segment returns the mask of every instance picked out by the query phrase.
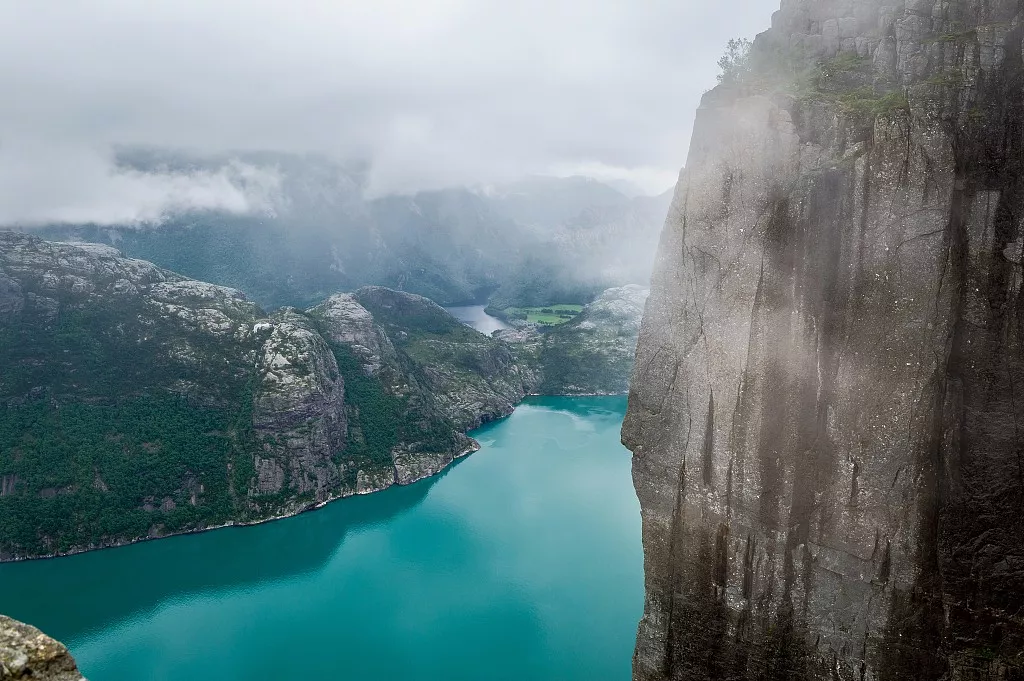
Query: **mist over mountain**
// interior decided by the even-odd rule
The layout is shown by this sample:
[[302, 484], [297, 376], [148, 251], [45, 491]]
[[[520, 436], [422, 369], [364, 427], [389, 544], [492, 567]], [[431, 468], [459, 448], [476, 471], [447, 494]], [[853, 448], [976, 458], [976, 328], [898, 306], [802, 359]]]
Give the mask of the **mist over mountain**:
[[238, 288], [267, 308], [308, 305], [332, 293], [365, 285], [381, 285], [427, 296], [443, 304], [482, 302], [492, 295], [503, 304], [539, 305], [556, 301], [585, 303], [609, 286], [647, 282], [671, 194], [630, 197], [602, 182], [583, 177], [531, 177], [504, 184], [438, 190], [373, 197], [368, 191], [369, 163], [340, 163], [321, 156], [264, 152], [198, 156], [158, 149], [121, 149], [116, 160], [121, 170], [141, 176], [231, 177], [231, 187], [247, 200], [244, 211], [183, 209], [147, 222], [46, 224], [32, 229], [47, 237], [112, 244], [133, 257], [149, 260], [192, 277]]

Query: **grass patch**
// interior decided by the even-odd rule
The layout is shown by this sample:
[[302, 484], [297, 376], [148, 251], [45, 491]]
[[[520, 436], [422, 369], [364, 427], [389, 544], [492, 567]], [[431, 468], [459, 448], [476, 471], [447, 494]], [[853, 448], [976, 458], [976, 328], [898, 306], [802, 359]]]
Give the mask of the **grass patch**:
[[499, 315], [507, 320], [521, 320], [547, 327], [554, 327], [565, 323], [576, 317], [583, 309], [583, 305], [567, 304], [555, 304], [546, 306], [530, 307], [512, 307], [502, 310]]

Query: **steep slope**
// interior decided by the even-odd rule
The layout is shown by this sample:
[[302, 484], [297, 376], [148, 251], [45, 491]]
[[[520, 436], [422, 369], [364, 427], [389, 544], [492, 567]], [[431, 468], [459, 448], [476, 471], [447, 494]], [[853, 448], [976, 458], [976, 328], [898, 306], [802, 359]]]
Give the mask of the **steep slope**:
[[537, 379], [512, 364], [507, 346], [463, 326], [427, 299], [381, 289], [365, 289], [357, 295], [381, 316], [379, 322], [354, 296], [336, 296], [306, 313], [288, 307], [268, 316], [236, 291], [184, 278], [144, 261], [128, 259], [106, 246], [49, 242], [18, 233], [0, 233], [0, 560], [65, 553], [236, 522], [249, 522], [294, 513], [336, 498], [414, 481], [437, 472], [475, 446], [463, 431], [509, 412]]
[[508, 346], [464, 326], [442, 308], [424, 297], [377, 287], [365, 287], [352, 294], [336, 294], [308, 312], [334, 350], [351, 392], [356, 391], [355, 410], [350, 416], [350, 451], [377, 451], [394, 460], [396, 482], [406, 484], [443, 470], [453, 459], [476, 448], [476, 444], [462, 433], [486, 422], [509, 415], [520, 400], [532, 390], [538, 379], [530, 367], [517, 365]]
[[354, 298], [368, 309], [410, 361], [423, 384], [441, 409], [463, 430], [475, 428], [486, 422], [510, 415], [516, 404], [533, 389], [538, 380], [534, 366], [517, 364], [507, 344], [488, 337], [461, 323], [445, 310], [426, 298], [379, 287], [365, 287], [355, 292]]
[[142, 261], [125, 259], [108, 247], [47, 242], [16, 233], [0, 233], [0, 273], [4, 301], [0, 325], [0, 480], [0, 557], [48, 554], [293, 511], [336, 494], [344, 470], [333, 460], [344, 439], [343, 383], [332, 355], [320, 337], [284, 314], [269, 318], [236, 291], [190, 280]]
[[1019, 429], [1024, 404], [1016, 393], [1022, 382], [1022, 257], [1024, 93], [1022, 6], [1017, 0], [787, 1], [754, 45], [750, 67], [706, 95], [698, 112], [691, 151], [666, 223], [640, 338], [623, 440], [634, 452], [634, 481], [642, 505], [647, 597], [633, 666], [636, 679], [1024, 679], [1024, 476]]

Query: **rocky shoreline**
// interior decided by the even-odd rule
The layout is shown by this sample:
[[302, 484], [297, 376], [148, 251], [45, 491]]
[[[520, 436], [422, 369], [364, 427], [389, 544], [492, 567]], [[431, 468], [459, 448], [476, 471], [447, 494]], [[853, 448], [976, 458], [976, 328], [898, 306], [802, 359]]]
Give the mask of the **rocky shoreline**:
[[[442, 474], [458, 461], [480, 450], [481, 446], [475, 439], [470, 438], [472, 444], [439, 469], [425, 473], [418, 477], [404, 481], [399, 481], [397, 471], [392, 481], [384, 485], [373, 485], [346, 491], [323, 500], [308, 503], [287, 511], [263, 518], [249, 521], [230, 521], [223, 524], [125, 540], [78, 548], [63, 552], [56, 552], [51, 554], [27, 556], [8, 556], [0, 555], [0, 563], [55, 559], [95, 551], [117, 548], [170, 537], [200, 534], [233, 527], [250, 527], [294, 517], [302, 514], [319, 510], [337, 501], [378, 493], [395, 486], [407, 486]], [[628, 393], [621, 391], [616, 392], [595, 392], [566, 395], [554, 395], [534, 392], [527, 395], [528, 398], [541, 397], [625, 397]], [[508, 418], [511, 413], [484, 422], [480, 427]]]
[[480, 450], [480, 445], [476, 440], [472, 440], [472, 445], [456, 456], [440, 469], [408, 482], [399, 482], [396, 474], [393, 482], [386, 485], [344, 492], [321, 501], [311, 502], [289, 511], [251, 521], [230, 521], [223, 524], [200, 528], [196, 528], [154, 536], [139, 537], [129, 540], [107, 543], [44, 555], [22, 556], [0, 556], [0, 563], [21, 562], [61, 558], [96, 551], [119, 548], [155, 540], [179, 536], [195, 535], [233, 527], [251, 527], [295, 517], [302, 514], [319, 510], [335, 502], [360, 496], [365, 496], [384, 491], [392, 487], [411, 485], [443, 473], [456, 462]]

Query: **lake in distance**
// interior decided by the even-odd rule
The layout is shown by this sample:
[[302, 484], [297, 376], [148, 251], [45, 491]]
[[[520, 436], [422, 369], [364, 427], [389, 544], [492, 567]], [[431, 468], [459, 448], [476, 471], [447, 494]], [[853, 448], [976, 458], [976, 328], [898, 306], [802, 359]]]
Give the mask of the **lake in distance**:
[[631, 484], [629, 452], [618, 443], [625, 397], [537, 398], [526, 401], [510, 418], [473, 432], [483, 448], [432, 479], [366, 496], [338, 501], [318, 511], [267, 524], [176, 537], [58, 559], [0, 564], [0, 612], [33, 624], [67, 644], [90, 681], [274, 681], [299, 679], [588, 681], [629, 679], [636, 626], [644, 605], [639, 506]]
[[500, 319], [486, 313], [484, 304], [469, 306], [449, 307], [445, 309], [460, 321], [474, 328], [484, 334], [490, 336], [494, 331], [509, 328], [507, 324]]

